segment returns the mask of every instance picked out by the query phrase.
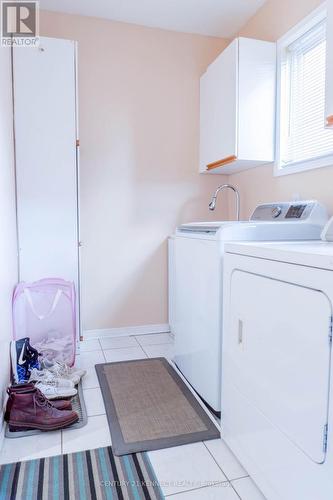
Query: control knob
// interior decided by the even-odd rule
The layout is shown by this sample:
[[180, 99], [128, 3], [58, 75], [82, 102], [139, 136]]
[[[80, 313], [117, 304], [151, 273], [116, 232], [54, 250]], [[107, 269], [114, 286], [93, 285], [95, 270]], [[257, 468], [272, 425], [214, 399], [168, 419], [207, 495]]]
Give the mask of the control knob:
[[281, 215], [282, 209], [282, 208], [278, 206], [277, 206], [272, 209], [272, 217], [275, 218], [279, 217], [280, 213]]

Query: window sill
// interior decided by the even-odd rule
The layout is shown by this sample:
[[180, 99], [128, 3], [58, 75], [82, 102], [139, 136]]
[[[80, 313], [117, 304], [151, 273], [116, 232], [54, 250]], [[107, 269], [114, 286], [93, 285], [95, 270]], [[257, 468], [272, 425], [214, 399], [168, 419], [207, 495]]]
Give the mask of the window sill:
[[324, 157], [306, 161], [288, 165], [289, 166], [281, 167], [279, 163], [274, 164], [274, 175], [275, 177], [294, 174], [303, 172], [315, 169], [324, 167], [333, 166], [333, 155], [329, 155]]

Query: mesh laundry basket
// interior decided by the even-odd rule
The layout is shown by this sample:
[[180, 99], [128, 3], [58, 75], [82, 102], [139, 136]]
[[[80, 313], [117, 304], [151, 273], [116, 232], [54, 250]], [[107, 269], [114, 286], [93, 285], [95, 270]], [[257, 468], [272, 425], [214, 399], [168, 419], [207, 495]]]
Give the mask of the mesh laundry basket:
[[13, 312], [14, 340], [26, 337], [30, 337], [30, 344], [41, 353], [44, 359], [50, 362], [61, 361], [71, 366], [75, 363], [76, 323], [75, 290], [74, 283], [56, 278], [49, 278], [32, 283], [21, 282], [16, 286], [13, 297]]

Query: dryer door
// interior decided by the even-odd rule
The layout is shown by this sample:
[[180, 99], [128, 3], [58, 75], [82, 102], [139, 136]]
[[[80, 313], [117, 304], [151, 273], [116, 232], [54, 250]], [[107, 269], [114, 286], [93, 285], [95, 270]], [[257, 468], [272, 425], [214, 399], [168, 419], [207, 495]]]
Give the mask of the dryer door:
[[326, 295], [320, 291], [236, 270], [232, 276], [231, 292], [230, 331], [228, 354], [232, 380], [240, 392], [301, 450], [315, 462], [322, 463], [325, 459], [325, 450], [323, 444], [323, 437], [327, 423], [330, 362], [330, 319], [332, 314], [331, 305]]

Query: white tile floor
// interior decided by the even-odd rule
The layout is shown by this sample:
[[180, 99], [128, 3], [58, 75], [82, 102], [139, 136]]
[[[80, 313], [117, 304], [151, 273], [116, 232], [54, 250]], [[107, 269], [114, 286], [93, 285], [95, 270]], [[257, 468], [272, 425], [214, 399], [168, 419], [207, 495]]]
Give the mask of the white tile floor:
[[[103, 401], [94, 365], [98, 363], [162, 356], [171, 359], [173, 355], [173, 339], [168, 333], [161, 334], [85, 340], [81, 345], [81, 352], [77, 359], [77, 364], [88, 371], [83, 381], [83, 386], [88, 415], [88, 423], [83, 429], [71, 429], [46, 433], [41, 435], [15, 439], [5, 439], [0, 455], [0, 464], [96, 448], [111, 445], [111, 439]], [[164, 494], [169, 500], [264, 500], [263, 496], [233, 454], [221, 440], [215, 440], [149, 452], [150, 459]]]

